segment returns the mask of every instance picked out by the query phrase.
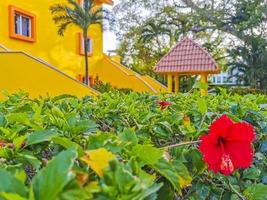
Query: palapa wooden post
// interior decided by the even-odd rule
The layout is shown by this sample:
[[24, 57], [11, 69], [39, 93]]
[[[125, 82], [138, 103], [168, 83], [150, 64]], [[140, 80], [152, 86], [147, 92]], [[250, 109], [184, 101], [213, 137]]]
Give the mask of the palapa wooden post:
[[174, 91], [172, 90], [173, 84], [173, 78], [171, 74], [168, 74], [167, 83], [168, 81], [167, 85], [168, 83], [168, 93], [172, 93]]
[[178, 74], [176, 74], [175, 77], [175, 94], [178, 94], [179, 92], [179, 85], [180, 87], [179, 80], [180, 82], [179, 78], [180, 78]]
[[[201, 82], [207, 84], [208, 84], [207, 78], [207, 74], [201, 74]], [[208, 94], [208, 88], [202, 88], [200, 89], [201, 95], [202, 96], [204, 96]]]

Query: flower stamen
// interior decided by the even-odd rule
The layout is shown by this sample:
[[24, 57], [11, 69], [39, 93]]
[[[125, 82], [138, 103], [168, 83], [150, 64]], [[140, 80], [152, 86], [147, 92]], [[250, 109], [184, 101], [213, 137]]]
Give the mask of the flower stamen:
[[234, 166], [229, 154], [227, 154], [226, 155], [224, 146], [225, 140], [225, 139], [221, 137], [218, 138], [218, 143], [220, 146], [222, 154], [221, 163], [220, 167], [221, 171], [225, 173], [226, 174], [230, 175], [234, 170]]
[[221, 165], [220, 167], [221, 171], [226, 172], [224, 173], [230, 175], [234, 170], [234, 166], [231, 159], [229, 155], [225, 154], [222, 155]]

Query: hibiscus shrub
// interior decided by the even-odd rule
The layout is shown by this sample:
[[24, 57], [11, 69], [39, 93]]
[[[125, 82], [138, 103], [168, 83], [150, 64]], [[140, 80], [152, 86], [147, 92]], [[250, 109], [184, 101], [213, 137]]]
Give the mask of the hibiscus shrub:
[[164, 200], [183, 199], [196, 200], [237, 199], [260, 200], [267, 199], [267, 97], [263, 95], [250, 94], [243, 96], [236, 94], [230, 94], [222, 89], [218, 95], [210, 95], [200, 98], [199, 93], [181, 94], [174, 96], [167, 95], [153, 96], [146, 94], [131, 93], [127, 94], [116, 91], [104, 94], [96, 98], [86, 97], [81, 99], [68, 95], [63, 95], [52, 98], [31, 99], [23, 92], [8, 96], [6, 100], [0, 103], [0, 200], [57, 200], [82, 199], [111, 200]]

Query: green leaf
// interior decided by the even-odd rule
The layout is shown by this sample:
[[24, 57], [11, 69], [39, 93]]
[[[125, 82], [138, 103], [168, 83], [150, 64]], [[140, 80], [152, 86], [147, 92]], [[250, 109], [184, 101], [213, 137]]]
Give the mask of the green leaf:
[[26, 178], [26, 174], [24, 170], [16, 170], [15, 175], [15, 177], [23, 183], [25, 182], [27, 177]]
[[98, 126], [95, 121], [91, 120], [78, 120], [74, 117], [72, 117], [68, 119], [68, 127], [65, 128], [69, 128], [71, 133], [75, 134], [73, 135], [82, 134], [87, 134], [91, 132], [96, 132]]
[[261, 152], [266, 153], [267, 151], [267, 141], [265, 140], [261, 143], [260, 150]]
[[64, 137], [56, 136], [57, 137], [53, 137], [52, 140], [54, 143], [58, 144], [67, 149], [70, 148], [75, 148], [77, 150], [79, 157], [83, 156], [84, 154], [84, 152], [81, 146], [78, 144], [74, 142], [69, 139]]
[[50, 101], [54, 102], [62, 100], [69, 98], [75, 98], [73, 99], [78, 98], [76, 96], [68, 94], [63, 94], [61, 95], [60, 95], [53, 97], [54, 98]]
[[44, 142], [51, 141], [52, 138], [58, 135], [57, 134], [55, 131], [49, 130], [43, 130], [41, 131], [36, 131], [29, 135], [28, 136], [26, 142], [26, 146], [30, 146], [31, 145], [40, 143]]
[[24, 136], [20, 136], [14, 139], [13, 142], [14, 145], [16, 149], [19, 149], [24, 141], [25, 141], [26, 137], [26, 135], [22, 135]]
[[202, 155], [197, 149], [192, 149], [186, 153], [185, 156], [185, 157], [187, 161], [187, 167], [192, 174], [202, 174], [203, 172], [206, 168], [206, 164], [203, 162]]
[[196, 190], [197, 194], [199, 200], [203, 200], [207, 199], [210, 193], [211, 188], [209, 186], [205, 185], [201, 182], [202, 183], [198, 183], [196, 186]]
[[52, 111], [52, 114], [57, 117], [65, 119], [64, 118], [64, 114], [58, 107], [54, 106], [51, 111]]
[[181, 188], [187, 187], [187, 186], [191, 185], [192, 179], [192, 178], [189, 173], [186, 167], [182, 162], [178, 160], [174, 160], [172, 164], [173, 164], [173, 165], [176, 170], [176, 172], [179, 176], [179, 183]]
[[80, 186], [75, 179], [74, 181], [72, 181], [66, 186], [57, 199], [58, 200], [76, 200], [74, 199], [81, 200], [88, 200], [93, 198], [94, 197], [90, 194], [88, 194], [85, 188]]
[[155, 199], [160, 200], [174, 200], [175, 198], [175, 191], [172, 186], [171, 183], [166, 180], [165, 179], [164, 184], [160, 189], [158, 192], [158, 197]]
[[179, 181], [179, 175], [176, 173], [175, 169], [172, 164], [163, 159], [160, 160], [160, 161], [153, 165], [151, 167], [164, 177], [171, 183], [175, 190], [180, 191], [181, 191], [181, 189]]
[[91, 150], [100, 148], [104, 147], [110, 151], [114, 153], [122, 152], [120, 151], [122, 150], [120, 146], [119, 147], [119, 142], [120, 142], [117, 137], [117, 136], [111, 133], [107, 133], [97, 132], [97, 133], [93, 135], [89, 135], [88, 141], [89, 141], [87, 145], [87, 149]]
[[158, 162], [163, 155], [163, 151], [154, 147], [151, 145], [144, 145], [136, 144], [138, 145], [134, 146], [131, 152], [132, 156], [135, 156], [141, 160], [143, 164], [153, 165], [154, 164]]
[[47, 166], [40, 171], [37, 176], [34, 177], [32, 184], [33, 191], [35, 199], [36, 200], [53, 200], [57, 198], [57, 197], [64, 188], [74, 177], [74, 176], [71, 172], [72, 166], [73, 168], [74, 161], [77, 157], [77, 153], [74, 149], [70, 149], [60, 153], [60, 154], [50, 161]]
[[138, 143], [138, 139], [135, 133], [132, 129], [126, 129], [126, 128], [122, 131], [124, 132], [119, 133], [118, 135], [120, 139], [124, 142], [134, 144], [132, 145], [136, 145]]
[[261, 172], [259, 169], [255, 168], [248, 168], [250, 169], [246, 169], [243, 173], [243, 177], [241, 178], [255, 180], [259, 179]]
[[155, 193], [161, 188], [163, 184], [161, 183], [157, 184], [156, 182], [155, 184], [148, 188], [142, 191], [138, 196], [139, 197], [135, 199], [137, 200], [141, 199], [145, 199], [145, 198], [150, 196], [151, 195]]
[[20, 196], [20, 195], [13, 193], [7, 193], [3, 192], [1, 193], [0, 194], [0, 198], [1, 196], [6, 200], [26, 200], [26, 198]]
[[205, 99], [199, 98], [197, 101], [198, 108], [199, 112], [203, 115], [206, 114], [207, 110], [208, 110], [207, 105], [207, 103]]
[[196, 81], [194, 85], [193, 86], [194, 89], [208, 89], [208, 84], [207, 83], [199, 82], [201, 81]]
[[7, 121], [10, 123], [20, 123], [24, 125], [30, 126], [31, 128], [31, 123], [29, 117], [30, 116], [26, 113], [11, 113], [7, 115], [6, 114]]
[[26, 197], [26, 190], [24, 184], [19, 180], [12, 174], [2, 169], [0, 169], [0, 193], [12, 193], [17, 194], [23, 197]]
[[266, 200], [267, 198], [267, 185], [261, 184], [254, 184], [256, 185], [252, 185], [245, 189], [244, 194], [248, 199], [249, 200]]
[[33, 154], [33, 152], [25, 150], [20, 153], [18, 155], [16, 160], [22, 163], [27, 163], [31, 164], [34, 169], [39, 170], [39, 169], [41, 165], [41, 161], [36, 158]]
[[1, 112], [0, 115], [0, 127], [4, 127], [5, 126], [7, 122], [5, 117]]

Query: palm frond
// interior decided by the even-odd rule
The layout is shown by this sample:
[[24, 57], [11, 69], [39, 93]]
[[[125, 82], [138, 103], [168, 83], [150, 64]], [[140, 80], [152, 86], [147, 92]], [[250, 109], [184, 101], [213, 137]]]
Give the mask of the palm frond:
[[61, 36], [63, 36], [65, 32], [65, 31], [70, 24], [71, 26], [71, 21], [67, 21], [67, 22], [60, 24], [59, 28], [58, 29], [58, 34]]
[[51, 5], [49, 9], [51, 13], [51, 14], [55, 14], [64, 13], [66, 10], [66, 6], [62, 4], [56, 4], [52, 6]]
[[65, 4], [56, 4], [50, 7], [50, 11], [53, 16], [53, 20], [58, 26], [58, 34], [63, 35], [68, 25], [72, 24], [78, 26], [83, 32], [87, 32], [88, 29], [91, 24], [102, 24], [103, 20], [108, 19], [108, 15], [110, 12], [104, 9], [95, 7], [94, 1], [92, 0], [84, 0], [84, 5], [80, 5], [76, 0], [68, 0], [68, 4], [64, 5]]
[[68, 21], [68, 22], [72, 20], [71, 19], [69, 15], [57, 15], [53, 17], [53, 19], [56, 25], [57, 24], [64, 23]]

